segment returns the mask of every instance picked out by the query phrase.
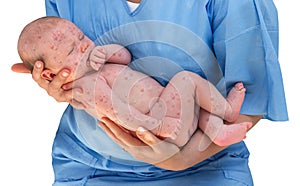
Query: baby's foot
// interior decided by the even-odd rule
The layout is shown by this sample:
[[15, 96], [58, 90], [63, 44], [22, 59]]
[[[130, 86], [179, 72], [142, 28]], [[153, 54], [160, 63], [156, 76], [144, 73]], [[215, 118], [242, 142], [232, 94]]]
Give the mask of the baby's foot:
[[165, 117], [161, 123], [157, 128], [155, 128], [153, 132], [158, 136], [166, 138], [172, 138], [170, 139], [175, 140], [177, 137], [182, 126], [181, 120], [167, 117]]
[[229, 93], [226, 99], [229, 104], [230, 104], [230, 108], [228, 107], [227, 107], [224, 118], [226, 121], [231, 122], [235, 121], [238, 117], [239, 115], [240, 109], [244, 100], [245, 93], [246, 89], [244, 88], [243, 83], [239, 82], [241, 83], [236, 83]]
[[213, 139], [212, 140], [214, 143], [220, 146], [227, 146], [241, 141], [246, 138], [246, 134], [248, 129], [251, 128], [252, 124], [251, 122], [245, 122], [241, 123], [228, 125], [222, 125], [221, 129], [220, 130], [217, 134], [217, 136]]

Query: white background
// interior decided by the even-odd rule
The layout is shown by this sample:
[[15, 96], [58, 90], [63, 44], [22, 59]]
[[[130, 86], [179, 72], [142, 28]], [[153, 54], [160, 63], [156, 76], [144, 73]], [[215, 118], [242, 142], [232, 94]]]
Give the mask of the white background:
[[[11, 73], [10, 66], [19, 60], [16, 49], [18, 35], [25, 24], [36, 18], [45, 15], [44, 6], [44, 1], [29, 0], [23, 1], [10, 0], [1, 5], [0, 12], [1, 25], [0, 33], [1, 38], [0, 87], [0, 104], [1, 108], [0, 117], [0, 157], [1, 185], [36, 185], [40, 186], [51, 185], [53, 181], [53, 175], [51, 163], [51, 152], [52, 144], [61, 114], [66, 106], [66, 103], [56, 103], [54, 99], [47, 96], [46, 92], [37, 86], [29, 75]], [[299, 108], [300, 102], [294, 87], [299, 85], [299, 72], [295, 65], [299, 66], [299, 32], [299, 7], [296, 0], [275, 0], [279, 12], [280, 30], [280, 48], [279, 57], [283, 73], [288, 107], [289, 111], [290, 121], [286, 122], [271, 122], [263, 120], [253, 129], [249, 133], [246, 142], [251, 153], [250, 164], [254, 180], [256, 186], [277, 185], [284, 185], [289, 186], [300, 185], [300, 160], [299, 145], [300, 139], [299, 114], [297, 115]]]

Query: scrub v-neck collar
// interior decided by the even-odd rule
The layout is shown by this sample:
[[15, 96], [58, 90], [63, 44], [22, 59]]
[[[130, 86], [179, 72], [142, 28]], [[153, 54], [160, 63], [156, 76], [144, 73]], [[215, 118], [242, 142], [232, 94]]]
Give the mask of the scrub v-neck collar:
[[131, 11], [129, 6], [127, 0], [122, 0], [123, 2], [124, 7], [126, 11], [128, 14], [128, 15], [133, 16], [137, 15], [140, 11], [144, 5], [147, 0], [141, 0], [141, 1], [138, 6], [134, 11]]

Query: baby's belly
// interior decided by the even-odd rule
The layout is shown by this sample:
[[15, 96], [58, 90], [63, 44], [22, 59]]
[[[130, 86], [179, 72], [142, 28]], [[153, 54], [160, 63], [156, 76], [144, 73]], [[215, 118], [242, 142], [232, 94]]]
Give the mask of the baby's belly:
[[143, 113], [149, 113], [150, 109], [152, 108], [153, 104], [157, 102], [159, 97], [160, 96], [163, 89], [163, 88], [160, 84], [150, 77], [145, 77], [137, 82], [131, 89], [129, 93], [129, 104], [141, 111]]
[[133, 70], [127, 67], [128, 68], [124, 68], [115, 74], [116, 78], [111, 83], [111, 87], [114, 93], [118, 95], [122, 101], [134, 107], [143, 113], [148, 113], [153, 105], [158, 99], [162, 92], [163, 88], [157, 81], [150, 77], [142, 73]]

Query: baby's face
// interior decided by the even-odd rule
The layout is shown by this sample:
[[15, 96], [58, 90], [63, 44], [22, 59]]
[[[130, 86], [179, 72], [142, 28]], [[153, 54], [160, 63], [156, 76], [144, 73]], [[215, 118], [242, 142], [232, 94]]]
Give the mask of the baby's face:
[[44, 55], [45, 68], [50, 69], [55, 75], [61, 70], [66, 68], [71, 71], [70, 78], [69, 80], [71, 81], [80, 77], [92, 70], [90, 66], [87, 63], [90, 53], [95, 46], [93, 42], [89, 38], [85, 36], [81, 30], [72, 23], [63, 19], [58, 25], [58, 26], [46, 35], [43, 40], [45, 40], [40, 47], [41, 47], [44, 52], [45, 56]]

